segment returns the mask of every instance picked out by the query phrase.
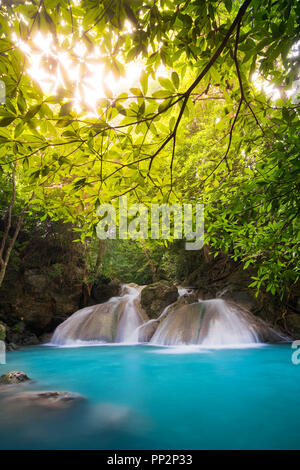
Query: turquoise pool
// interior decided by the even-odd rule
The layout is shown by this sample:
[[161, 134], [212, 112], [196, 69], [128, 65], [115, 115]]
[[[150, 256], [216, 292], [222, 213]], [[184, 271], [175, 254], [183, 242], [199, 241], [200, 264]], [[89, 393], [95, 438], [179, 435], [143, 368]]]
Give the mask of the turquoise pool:
[[44, 417], [35, 416], [28, 420], [9, 420], [0, 399], [0, 449], [7, 449], [231, 449], [300, 449], [300, 366], [293, 365], [291, 358], [293, 351], [289, 345], [259, 346], [253, 348], [204, 350], [197, 348], [167, 348], [143, 345], [133, 346], [104, 345], [74, 348], [34, 347], [7, 354], [7, 365], [0, 365], [0, 374], [13, 370], [24, 370], [35, 382], [20, 387], [24, 390], [65, 390], [79, 393], [87, 396], [87, 401], [66, 414]]

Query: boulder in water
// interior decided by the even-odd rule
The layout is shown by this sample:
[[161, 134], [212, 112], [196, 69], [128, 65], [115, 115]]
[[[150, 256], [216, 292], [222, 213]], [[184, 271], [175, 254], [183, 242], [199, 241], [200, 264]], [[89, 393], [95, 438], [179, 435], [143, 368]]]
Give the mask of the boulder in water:
[[185, 293], [178, 298], [175, 302], [171, 304], [166, 307], [158, 318], [152, 319], [145, 322], [143, 326], [139, 330], [139, 342], [149, 342], [155, 333], [161, 322], [165, 320], [173, 311], [184, 305], [185, 305], [197, 302], [198, 300], [197, 294], [193, 292], [191, 293]]
[[31, 379], [24, 373], [26, 372], [18, 371], [12, 371], [0, 376], [0, 385], [4, 385], [17, 384], [28, 381]]
[[159, 324], [159, 320], [153, 319], [149, 321], [144, 323], [140, 328], [138, 334], [138, 341], [141, 343], [148, 343], [154, 334]]
[[173, 284], [167, 281], [160, 281], [149, 285], [143, 288], [141, 292], [141, 305], [150, 319], [158, 317], [162, 312], [164, 308], [176, 301], [178, 297], [178, 291], [177, 287]]
[[[58, 415], [71, 412], [74, 408], [85, 404], [85, 397], [76, 393], [61, 391], [33, 391], [29, 392], [13, 393], [1, 400], [0, 413], [0, 423], [6, 423], [6, 426], [27, 424], [34, 433], [37, 429], [39, 434], [44, 431], [47, 420], [52, 418], [57, 419]], [[34, 427], [39, 423], [43, 423], [42, 429]]]
[[71, 392], [59, 391], [33, 391], [29, 392], [24, 392], [13, 395], [5, 399], [5, 405], [14, 407], [14, 409], [19, 408], [23, 409], [26, 407], [42, 408], [46, 410], [56, 410], [69, 408], [74, 405], [85, 400], [85, 396], [75, 393]]
[[50, 333], [45, 333], [39, 337], [39, 339], [40, 343], [44, 344], [46, 343], [50, 343], [51, 341], [52, 334]]
[[184, 305], [187, 305], [198, 302], [198, 297], [196, 293], [194, 292], [190, 292], [192, 293], [186, 293], [181, 296], [171, 305], [170, 306], [161, 321], [164, 319], [171, 313], [175, 310]]

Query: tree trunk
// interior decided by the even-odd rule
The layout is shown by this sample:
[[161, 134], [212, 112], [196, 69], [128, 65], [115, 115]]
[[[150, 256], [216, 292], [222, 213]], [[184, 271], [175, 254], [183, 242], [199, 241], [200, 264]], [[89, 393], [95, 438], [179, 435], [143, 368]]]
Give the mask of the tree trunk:
[[[24, 221], [25, 215], [25, 210], [27, 209], [23, 209], [19, 218], [18, 219], [17, 225], [15, 230], [13, 236], [9, 242], [6, 251], [5, 255], [3, 258], [3, 253], [2, 251], [2, 255], [0, 259], [0, 288], [2, 284], [5, 276], [7, 267], [10, 257], [12, 250], [14, 246], [19, 233]], [[5, 242], [3, 246], [3, 251], [4, 251], [8, 236], [8, 234], [7, 234]]]
[[141, 244], [148, 260], [149, 265], [152, 275], [152, 280], [153, 282], [157, 282], [159, 280], [158, 277], [158, 265], [154, 263], [151, 257], [150, 250], [147, 248], [145, 243], [144, 240], [141, 240]]
[[8, 215], [7, 222], [4, 233], [0, 248], [0, 288], [2, 284], [5, 277], [6, 271], [12, 250], [14, 246], [19, 233], [24, 221], [26, 211], [29, 207], [29, 205], [22, 210], [20, 215], [17, 221], [17, 224], [13, 235], [11, 239], [9, 239], [9, 232], [11, 228], [12, 224], [12, 214], [16, 196], [15, 171], [15, 166], [12, 173], [12, 196], [10, 204], [8, 210]]
[[214, 254], [210, 251], [211, 249], [209, 245], [204, 245], [203, 248], [203, 253], [205, 261], [209, 262], [213, 260], [214, 258]]
[[97, 273], [102, 261], [102, 258], [104, 253], [104, 249], [105, 247], [103, 243], [103, 240], [99, 239], [98, 249], [97, 253], [97, 257], [95, 265], [95, 272]]

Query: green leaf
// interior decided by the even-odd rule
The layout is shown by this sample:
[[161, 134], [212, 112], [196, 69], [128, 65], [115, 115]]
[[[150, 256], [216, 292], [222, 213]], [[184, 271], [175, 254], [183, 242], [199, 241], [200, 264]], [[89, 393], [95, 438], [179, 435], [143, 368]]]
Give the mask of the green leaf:
[[26, 101], [21, 91], [20, 91], [18, 95], [17, 101], [17, 105], [19, 109], [19, 111], [23, 114], [25, 112], [26, 108]]
[[130, 91], [133, 95], [138, 96], [143, 96], [143, 94], [139, 88], [130, 88]]
[[141, 87], [142, 85], [143, 94], [146, 95], [148, 90], [148, 75], [144, 72], [146, 71], [142, 70], [140, 79]]
[[33, 105], [27, 112], [25, 116], [25, 120], [27, 121], [33, 118], [39, 111], [41, 107], [41, 104], [36, 104], [38, 105]]
[[180, 82], [179, 75], [178, 76], [177, 72], [173, 71], [171, 76], [173, 84], [174, 84], [175, 89], [178, 89], [179, 87]]
[[6, 127], [10, 125], [15, 119], [15, 117], [5, 117], [0, 120], [0, 127]]
[[228, 12], [230, 13], [232, 9], [232, 0], [224, 0], [225, 6]]
[[175, 91], [174, 87], [172, 83], [168, 78], [160, 77], [159, 76], [158, 80], [162, 87], [166, 89], [171, 91]]
[[24, 129], [24, 127], [23, 122], [22, 124], [21, 122], [17, 124], [14, 131], [14, 138], [16, 139], [20, 136]]
[[176, 118], [175, 120], [175, 116], [172, 116], [169, 122], [169, 127], [170, 131], [172, 131], [175, 124]]

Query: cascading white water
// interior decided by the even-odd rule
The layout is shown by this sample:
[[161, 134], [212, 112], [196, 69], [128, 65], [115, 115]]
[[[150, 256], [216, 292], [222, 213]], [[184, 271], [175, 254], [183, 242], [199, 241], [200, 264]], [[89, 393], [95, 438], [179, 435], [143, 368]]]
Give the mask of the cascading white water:
[[256, 343], [260, 342], [259, 336], [257, 330], [252, 326], [250, 322], [246, 320], [244, 316], [233, 308], [222, 299], [215, 299], [203, 301], [203, 305], [207, 305], [206, 310], [216, 311], [216, 314], [209, 321], [208, 330], [205, 335], [201, 339], [201, 344], [204, 346], [214, 346], [231, 345]]
[[[142, 324], [138, 326], [134, 333], [137, 342], [138, 340], [139, 342], [140, 334], [144, 330], [149, 326], [158, 322], [165, 316], [172, 305], [177, 302], [177, 301], [172, 304], [166, 306], [163, 310], [161, 314], [157, 318], [151, 319]], [[191, 291], [189, 289], [181, 287], [178, 287], [178, 298], [182, 297], [182, 296], [187, 294]]]
[[151, 344], [162, 345], [173, 345], [200, 344], [204, 346], [215, 346], [248, 344], [260, 342], [256, 327], [249, 322], [244, 315], [221, 299], [214, 299], [212, 300], [200, 301], [197, 303], [186, 305], [172, 312], [159, 326], [150, 341]]
[[[82, 309], [76, 312], [56, 328], [51, 343], [57, 345], [76, 345], [84, 343], [114, 343], [135, 344], [139, 342], [148, 342], [153, 345], [201, 345], [205, 347], [215, 347], [244, 345], [263, 341], [272, 342], [286, 341], [287, 339], [264, 322], [238, 306], [228, 303], [221, 299], [205, 300], [192, 303], [176, 302], [167, 306], [157, 318], [149, 320], [141, 308], [139, 298], [141, 288], [137, 286], [124, 285], [120, 297], [113, 297], [107, 302]], [[188, 289], [178, 287], [179, 297], [190, 293]]]
[[191, 289], [182, 287], [178, 287], [178, 291], [179, 297], [183, 297], [181, 296], [186, 295], [190, 293]]
[[139, 311], [135, 304], [139, 294], [139, 290], [135, 287], [124, 285], [122, 291], [121, 296], [112, 298], [107, 302], [82, 309], [76, 312], [65, 321], [57, 327], [51, 339], [51, 343], [57, 345], [75, 345], [81, 342], [110, 342], [133, 343], [138, 341], [138, 335], [134, 334], [138, 326], [142, 324], [143, 320]]
[[125, 343], [129, 344], [138, 342], [138, 328], [142, 323], [142, 321], [136, 307], [135, 302], [138, 298], [139, 294], [139, 290], [133, 287], [129, 286], [125, 286], [128, 293], [122, 298], [127, 298], [126, 306], [124, 309], [118, 325], [116, 338], [116, 342], [121, 343]]
[[149, 320], [144, 323], [140, 324], [136, 329], [133, 334], [136, 340], [136, 342], [139, 342], [140, 340], [140, 333], [149, 326], [158, 322], [165, 316], [172, 304], [171, 304], [166, 307], [158, 318], [152, 319]]

